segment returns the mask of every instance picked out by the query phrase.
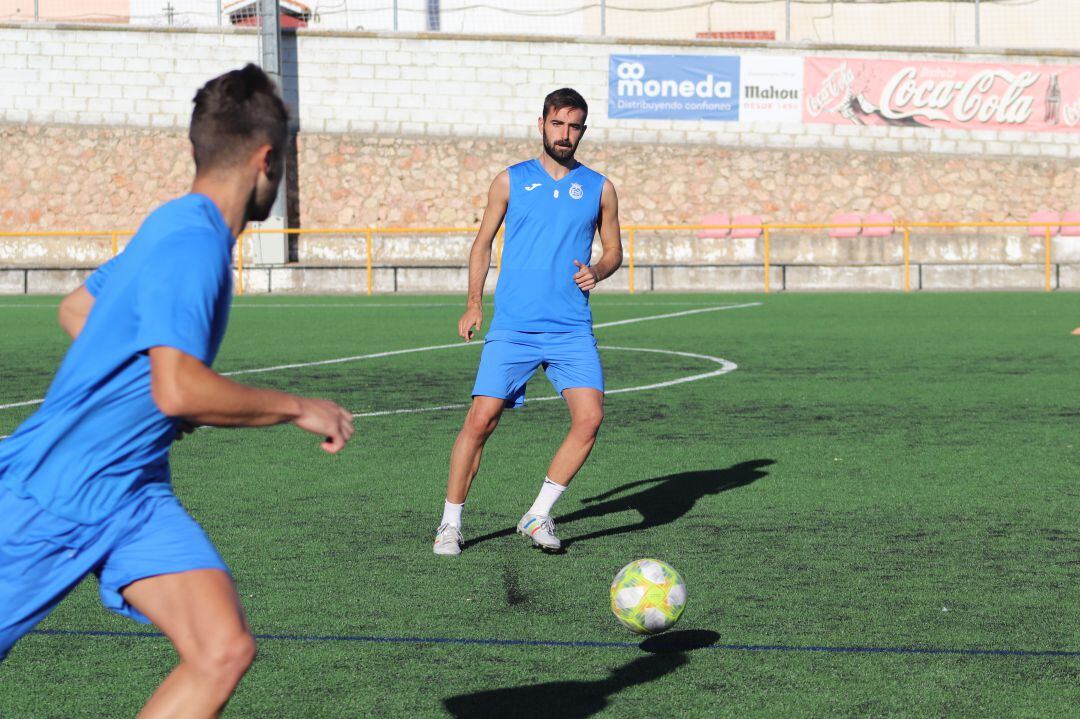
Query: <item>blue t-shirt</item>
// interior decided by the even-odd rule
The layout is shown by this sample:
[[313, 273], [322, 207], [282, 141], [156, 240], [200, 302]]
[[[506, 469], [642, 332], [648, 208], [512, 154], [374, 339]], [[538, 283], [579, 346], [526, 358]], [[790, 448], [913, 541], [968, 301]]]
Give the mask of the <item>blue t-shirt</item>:
[[52, 514], [83, 524], [97, 523], [130, 497], [171, 493], [168, 454], [178, 422], [164, 415], [152, 401], [149, 349], [156, 346], [171, 346], [210, 365], [215, 357], [226, 328], [231, 297], [231, 251], [235, 240], [216, 205], [204, 195], [190, 194], [159, 207], [144, 222], [124, 252], [91, 274], [84, 286], [96, 299], [83, 329], [69, 349], [40, 408], [0, 445], [0, 487], [30, 498]]
[[573, 260], [589, 265], [605, 177], [579, 163], [561, 180], [555, 181], [535, 158], [509, 167], [510, 194], [505, 220], [505, 240], [495, 298], [495, 311], [490, 330], [511, 330], [533, 332], [591, 331], [592, 319], [587, 293], [580, 290], [572, 278], [579, 271]]

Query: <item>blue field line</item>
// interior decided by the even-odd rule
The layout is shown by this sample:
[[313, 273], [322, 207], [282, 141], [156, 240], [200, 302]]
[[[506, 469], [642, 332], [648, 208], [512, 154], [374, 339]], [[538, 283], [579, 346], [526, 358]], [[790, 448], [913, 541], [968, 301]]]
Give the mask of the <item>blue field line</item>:
[[[494, 638], [410, 637], [383, 637], [377, 636], [257, 634], [255, 638], [260, 640], [308, 642], [349, 642], [395, 644], [433, 644], [579, 648], [640, 648], [640, 642], [610, 642], [502, 639]], [[695, 649], [759, 652], [797, 652], [875, 654], [900, 654], [1033, 657], [1080, 657], [1080, 651], [997, 649], [969, 649], [902, 647], [842, 647], [820, 646], [770, 645], [714, 644]], [[101, 631], [45, 629], [33, 630], [33, 634], [55, 636], [165, 638], [161, 633], [148, 632]]]

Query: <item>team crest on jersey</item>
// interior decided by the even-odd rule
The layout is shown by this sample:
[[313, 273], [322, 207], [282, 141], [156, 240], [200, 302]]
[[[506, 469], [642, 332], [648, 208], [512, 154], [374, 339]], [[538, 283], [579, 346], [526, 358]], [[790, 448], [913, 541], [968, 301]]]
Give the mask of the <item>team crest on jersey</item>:
[[569, 192], [570, 197], [576, 200], [582, 199], [584, 193], [581, 185], [577, 183], [572, 183]]

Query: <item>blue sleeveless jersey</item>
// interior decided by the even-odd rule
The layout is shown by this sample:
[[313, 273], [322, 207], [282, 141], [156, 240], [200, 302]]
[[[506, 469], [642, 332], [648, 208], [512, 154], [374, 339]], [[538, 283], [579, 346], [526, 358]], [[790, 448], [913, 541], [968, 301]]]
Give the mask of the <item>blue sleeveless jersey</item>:
[[536, 158], [508, 167], [510, 186], [509, 201], [505, 221], [505, 240], [495, 298], [495, 314], [489, 331], [504, 330], [546, 332], [591, 331], [592, 319], [587, 293], [580, 290], [572, 278], [578, 269], [573, 260], [589, 265], [605, 177], [579, 163], [564, 179], [555, 182]]

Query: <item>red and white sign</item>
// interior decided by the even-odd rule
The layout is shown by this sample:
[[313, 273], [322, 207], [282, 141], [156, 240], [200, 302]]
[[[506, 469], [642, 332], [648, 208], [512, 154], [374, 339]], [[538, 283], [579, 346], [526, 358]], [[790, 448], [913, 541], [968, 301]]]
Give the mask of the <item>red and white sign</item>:
[[803, 122], [814, 123], [950, 128], [973, 130], [1080, 131], [1080, 67], [1053, 65], [1027, 65], [812, 57], [806, 59], [802, 112]]

